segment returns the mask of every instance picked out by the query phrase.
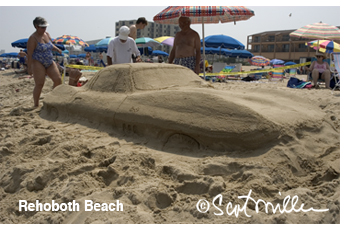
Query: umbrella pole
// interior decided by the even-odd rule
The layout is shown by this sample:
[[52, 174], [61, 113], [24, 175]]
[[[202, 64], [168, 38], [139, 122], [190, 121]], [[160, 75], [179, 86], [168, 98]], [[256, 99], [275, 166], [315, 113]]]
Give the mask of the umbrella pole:
[[202, 29], [203, 45], [203, 74], [204, 80], [206, 80], [205, 71], [205, 42], [204, 27], [204, 19], [202, 16]]

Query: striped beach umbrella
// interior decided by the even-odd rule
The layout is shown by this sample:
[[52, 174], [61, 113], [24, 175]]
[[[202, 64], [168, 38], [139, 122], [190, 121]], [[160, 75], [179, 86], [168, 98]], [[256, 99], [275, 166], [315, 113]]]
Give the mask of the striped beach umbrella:
[[[154, 22], [161, 24], [178, 24], [180, 16], [189, 17], [192, 24], [202, 24], [202, 37], [205, 38], [204, 31], [204, 23], [222, 23], [233, 22], [236, 24], [237, 21], [247, 20], [254, 16], [254, 11], [251, 10], [243, 6], [169, 6], [163, 10], [153, 17]], [[205, 61], [205, 40], [203, 43], [204, 63]], [[204, 72], [204, 80], [205, 78], [205, 70]]]
[[251, 10], [243, 6], [169, 6], [159, 13], [155, 15], [153, 19], [156, 23], [165, 24], [178, 24], [178, 19], [182, 16], [191, 18], [191, 24], [214, 23], [219, 23], [234, 22], [243, 20], [247, 20], [253, 16], [254, 16], [254, 12]]
[[290, 34], [291, 37], [299, 37], [313, 39], [321, 39], [332, 40], [336, 40], [340, 39], [340, 30], [335, 26], [329, 25], [321, 22], [319, 23], [310, 24], [300, 28], [297, 30], [291, 33]]
[[138, 47], [150, 47], [148, 46], [153, 47], [160, 46], [161, 44], [157, 41], [151, 38], [147, 37], [143, 37], [135, 39], [135, 41]]
[[86, 43], [86, 42], [76, 36], [67, 35], [63, 35], [63, 36], [57, 38], [53, 40], [54, 45], [55, 44], [72, 45], [78, 45], [86, 47], [90, 46]]
[[317, 46], [319, 47], [319, 51], [323, 53], [329, 53], [336, 52], [340, 52], [340, 44], [337, 43], [333, 41], [329, 40], [316, 40], [306, 43], [306, 45], [317, 50]]
[[262, 56], [256, 56], [252, 57], [250, 60], [249, 58], [249, 63], [256, 66], [265, 66], [270, 64], [270, 59], [268, 59]]
[[174, 41], [174, 37], [170, 36], [164, 36], [160, 37], [154, 38], [154, 40], [159, 42], [159, 43], [171, 46], [173, 46]]

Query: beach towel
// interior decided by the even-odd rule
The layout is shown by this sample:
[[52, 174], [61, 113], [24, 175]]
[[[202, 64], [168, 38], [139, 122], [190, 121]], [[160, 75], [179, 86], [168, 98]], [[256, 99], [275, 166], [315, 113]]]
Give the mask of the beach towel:
[[294, 77], [291, 77], [288, 82], [287, 85], [287, 87], [292, 88], [311, 88], [312, 86], [311, 82], [306, 82], [298, 79]]

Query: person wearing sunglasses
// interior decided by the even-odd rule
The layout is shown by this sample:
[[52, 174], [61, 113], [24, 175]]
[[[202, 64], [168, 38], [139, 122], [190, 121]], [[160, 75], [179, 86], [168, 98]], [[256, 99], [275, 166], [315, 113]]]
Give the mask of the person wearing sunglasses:
[[27, 43], [28, 61], [28, 74], [33, 76], [35, 82], [35, 86], [33, 91], [34, 107], [39, 107], [39, 100], [41, 93], [45, 80], [46, 74], [50, 77], [53, 82], [53, 88], [61, 84], [61, 78], [60, 73], [57, 66], [53, 60], [52, 50], [56, 51], [61, 54], [63, 52], [53, 44], [50, 35], [46, 31], [47, 26], [49, 25], [45, 19], [41, 17], [37, 17], [33, 20], [33, 24], [36, 30], [29, 38]]
[[317, 61], [313, 61], [308, 69], [312, 78], [314, 88], [318, 88], [318, 84], [317, 83], [319, 79], [321, 79], [325, 81], [325, 87], [329, 89], [330, 89], [330, 79], [331, 75], [330, 70], [328, 63], [323, 61], [325, 59], [325, 55], [322, 53], [316, 53], [316, 55]]

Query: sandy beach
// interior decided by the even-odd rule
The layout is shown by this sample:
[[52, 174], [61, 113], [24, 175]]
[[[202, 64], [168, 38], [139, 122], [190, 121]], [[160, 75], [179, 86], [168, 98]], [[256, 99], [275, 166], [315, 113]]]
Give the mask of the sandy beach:
[[[318, 89], [292, 89], [287, 87], [287, 79], [283, 82], [263, 80], [259, 82], [231, 81], [227, 83], [213, 83], [212, 88], [229, 92], [240, 92], [245, 99], [252, 98], [256, 102], [246, 106], [255, 111], [260, 98], [272, 108], [260, 112], [261, 116], [274, 122], [287, 125], [284, 129], [285, 137], [256, 149], [226, 152], [210, 150], [199, 150], [191, 151], [176, 145], [167, 151], [160, 146], [147, 145], [146, 139], [124, 136], [99, 126], [94, 126], [48, 119], [41, 116], [41, 108], [33, 109], [32, 92], [34, 84], [33, 78], [19, 78], [26, 75], [15, 74], [13, 70], [0, 71], [0, 223], [9, 224], [17, 223], [26, 224], [55, 223], [130, 224], [138, 223], [159, 224], [177, 223], [232, 224], [273, 224], [282, 223], [340, 224], [340, 91], [333, 92], [322, 87]], [[53, 201], [59, 204], [78, 203], [81, 210], [51, 211], [19, 210], [19, 200], [31, 203], [49, 203]], [[40, 101], [40, 105], [51, 91], [52, 81], [47, 77]], [[102, 204], [99, 211], [84, 209], [87, 201]], [[281, 212], [277, 209], [274, 214], [270, 205], [254, 203], [260, 199], [275, 206], [280, 205]], [[104, 210], [117, 205], [117, 201], [121, 204], [118, 211]], [[90, 80], [95, 73], [86, 71], [83, 75]], [[280, 112], [289, 110], [290, 117], [280, 117]], [[250, 200], [245, 203], [246, 199], [238, 196], [250, 196]], [[306, 77], [298, 75], [299, 80]], [[303, 212], [311, 208], [315, 210]], [[316, 116], [317, 120], [311, 121]]]

